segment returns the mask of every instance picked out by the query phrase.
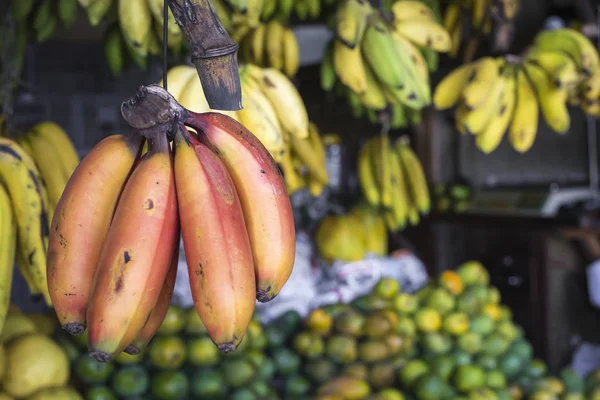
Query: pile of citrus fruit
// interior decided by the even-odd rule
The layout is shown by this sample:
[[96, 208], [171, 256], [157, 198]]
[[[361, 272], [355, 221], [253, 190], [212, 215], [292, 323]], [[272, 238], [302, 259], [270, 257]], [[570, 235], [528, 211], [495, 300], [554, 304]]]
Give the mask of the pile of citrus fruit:
[[265, 346], [263, 328], [257, 320], [253, 320], [242, 343], [234, 353], [223, 354], [214, 346], [194, 308], [187, 309], [171, 306], [163, 323], [146, 350], [135, 356], [122, 353], [112, 363], [99, 363], [87, 355], [87, 334], [72, 337], [60, 334], [61, 342], [72, 362], [72, 368], [78, 384], [87, 400], [148, 399], [162, 400], [197, 399], [277, 399], [270, 384], [274, 370], [262, 350]]
[[305, 318], [291, 310], [266, 326], [254, 319], [238, 350], [226, 355], [219, 352], [212, 343], [194, 309], [185, 310], [172, 305], [157, 334], [143, 354], [132, 356], [123, 353], [112, 363], [98, 363], [87, 355], [85, 334], [72, 339], [60, 334], [56, 337], [71, 361], [73, 373], [86, 400], [139, 399], [221, 399], [244, 400], [272, 399], [369, 400], [462, 400], [600, 400], [600, 371], [592, 373], [585, 380], [570, 369], [564, 369], [555, 376], [549, 375], [546, 364], [536, 357], [521, 328], [513, 323], [510, 310], [502, 304], [499, 291], [490, 285], [488, 272], [480, 263], [470, 261], [451, 271], [444, 272], [427, 286], [414, 293], [403, 293], [396, 280], [382, 278], [371, 292], [347, 304], [331, 304], [314, 310]]

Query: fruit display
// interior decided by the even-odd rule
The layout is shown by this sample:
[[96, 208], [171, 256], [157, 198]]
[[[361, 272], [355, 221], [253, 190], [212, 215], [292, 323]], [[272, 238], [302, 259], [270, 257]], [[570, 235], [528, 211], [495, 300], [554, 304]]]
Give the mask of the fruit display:
[[400, 109], [394, 113], [407, 114], [406, 109], [419, 110], [431, 103], [431, 96], [429, 82], [429, 69], [434, 67], [430, 58], [425, 58], [420, 49], [428, 49], [438, 52], [447, 52], [451, 46], [449, 33], [437, 22], [434, 12], [426, 4], [419, 1], [397, 1], [391, 7], [392, 22], [389, 22], [383, 14], [368, 3], [355, 0], [346, 0], [338, 6], [335, 16], [335, 37], [329, 45], [321, 65], [321, 85], [324, 90], [331, 91], [339, 80], [343, 88], [342, 90], [354, 108], [363, 107], [372, 114], [389, 108]]
[[365, 202], [359, 202], [346, 214], [325, 216], [320, 222], [315, 235], [315, 242], [319, 255], [324, 261], [331, 263], [335, 260], [350, 262], [362, 260], [369, 253], [379, 256], [385, 256], [388, 252], [388, 241], [385, 221], [377, 209]]
[[420, 161], [404, 136], [393, 143], [387, 134], [367, 140], [362, 146], [358, 155], [357, 166], [359, 182], [363, 196], [371, 206], [381, 211], [389, 231], [396, 231], [402, 229], [408, 225], [415, 225], [419, 223], [421, 215], [427, 214], [431, 208], [431, 204], [428, 185]]
[[442, 110], [457, 106], [454, 115], [457, 131], [474, 135], [477, 147], [486, 154], [493, 152], [500, 144], [506, 132], [510, 143], [515, 150], [522, 153], [528, 151], [534, 143], [538, 128], [538, 113], [542, 115], [547, 125], [558, 134], [566, 134], [570, 126], [570, 116], [568, 106], [580, 103], [583, 110], [592, 114], [597, 107], [600, 90], [600, 82], [598, 74], [599, 56], [593, 43], [580, 33], [569, 28], [541, 31], [523, 57], [485, 57], [457, 68], [444, 78], [435, 89], [434, 104], [437, 109]]
[[400, 291], [399, 283], [389, 278], [382, 278], [371, 292], [357, 298], [349, 304], [330, 304], [314, 310], [303, 320], [293, 311], [284, 314], [264, 328], [269, 356], [277, 366], [277, 377], [283, 381], [281, 398], [348, 399], [416, 399], [420, 400], [453, 399], [583, 399], [599, 390], [599, 373], [591, 373], [586, 382], [570, 368], [563, 369], [558, 376], [549, 376], [546, 364], [533, 356], [532, 345], [524, 338], [522, 329], [513, 323], [510, 310], [501, 303], [499, 290], [489, 285], [489, 274], [479, 262], [469, 261], [453, 270], [445, 271], [427, 286], [412, 294]]
[[11, 305], [0, 337], [0, 399], [13, 400], [19, 399], [34, 400], [83, 400], [82, 396], [71, 384], [71, 369], [67, 352], [60, 346], [60, 342], [53, 336], [56, 326], [55, 318], [45, 313], [24, 313], [16, 305]]
[[313, 196], [319, 196], [328, 182], [328, 175], [325, 166], [325, 152], [322, 139], [317, 126], [309, 121], [305, 105], [297, 90], [288, 78], [276, 69], [259, 67], [252, 64], [240, 65], [240, 76], [243, 98], [243, 109], [235, 112], [211, 110], [205, 98], [200, 81], [193, 67], [182, 65], [171, 68], [167, 73], [168, 90], [182, 106], [196, 112], [213, 111], [228, 115], [241, 123], [259, 139], [283, 170], [288, 194], [292, 194], [307, 186]]
[[[46, 121], [35, 125], [13, 139], [11, 132], [0, 138], [0, 200], [2, 204], [0, 215], [2, 226], [2, 257], [0, 267], [4, 278], [2, 282], [11, 282], [14, 263], [16, 258], [20, 272], [25, 280], [32, 297], [42, 297], [48, 306], [53, 304], [48, 290], [46, 270], [46, 252], [50, 233], [49, 228], [56, 205], [69, 178], [79, 161], [78, 155], [67, 133], [57, 123]], [[0, 328], [9, 304], [11, 284], [2, 287], [0, 306]]]
[[[143, 350], [164, 318], [173, 291], [175, 274], [178, 263], [180, 228], [184, 246], [194, 304], [215, 345], [225, 353], [234, 351], [245, 336], [256, 301], [268, 302], [277, 295], [291, 274], [295, 255], [295, 230], [290, 200], [281, 173], [267, 150], [254, 135], [234, 119], [220, 113], [198, 113], [182, 109], [187, 120], [179, 122], [171, 145], [165, 128], [136, 131], [130, 134], [109, 136], [93, 147], [72, 175], [57, 205], [50, 229], [47, 267], [48, 287], [60, 325], [72, 335], [78, 335], [87, 329], [90, 355], [100, 362], [109, 361], [123, 351], [134, 354]], [[295, 125], [293, 135], [306, 134]], [[145, 139], [148, 143], [147, 150], [143, 149]], [[155, 85], [154, 89], [168, 94]]]
[[498, 26], [508, 24], [512, 22], [516, 16], [520, 8], [520, 0], [503, 0], [499, 1], [487, 0], [477, 0], [471, 1], [451, 0], [446, 7], [443, 18], [443, 22], [444, 26], [451, 35], [452, 43], [451, 49], [448, 53], [450, 57], [455, 58], [463, 49], [465, 52], [465, 60], [469, 62], [477, 50], [480, 39], [488, 36], [494, 32]]
[[74, 385], [89, 399], [101, 399], [108, 400], [142, 398], [150, 398], [154, 400], [219, 399], [252, 399], [279, 399], [270, 382], [274, 372], [272, 361], [266, 357], [264, 328], [254, 317], [248, 326], [248, 333], [234, 353], [224, 354], [216, 349], [194, 307], [185, 309], [172, 305], [168, 309], [165, 317], [148, 348], [136, 355], [121, 353], [112, 362], [101, 363], [88, 356], [86, 334], [71, 336], [59, 333], [60, 342], [69, 354], [74, 377]]

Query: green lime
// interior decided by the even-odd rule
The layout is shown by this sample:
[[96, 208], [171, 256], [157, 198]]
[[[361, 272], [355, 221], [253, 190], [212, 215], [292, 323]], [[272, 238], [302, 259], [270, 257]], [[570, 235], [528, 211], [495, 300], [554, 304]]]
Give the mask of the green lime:
[[440, 377], [445, 381], [448, 381], [455, 367], [455, 361], [453, 355], [438, 355], [433, 358], [429, 364], [431, 373]]
[[220, 398], [225, 396], [227, 386], [224, 377], [220, 370], [214, 369], [200, 369], [192, 376], [191, 383], [191, 390], [194, 396], [202, 399], [206, 398], [207, 399]]
[[188, 397], [189, 387], [189, 383], [185, 373], [178, 371], [162, 371], [152, 376], [151, 389], [152, 394], [155, 399], [168, 400], [185, 399]]
[[139, 396], [146, 392], [149, 386], [149, 377], [146, 369], [138, 365], [130, 365], [128, 366], [124, 366], [113, 375], [111, 382], [112, 390], [120, 397], [128, 397]]
[[394, 302], [394, 307], [396, 311], [402, 314], [413, 314], [419, 307], [419, 302], [416, 296], [408, 293], [400, 293], [395, 296]]
[[189, 363], [195, 366], [206, 367], [217, 365], [220, 358], [220, 352], [210, 338], [206, 336], [192, 338], [188, 343], [187, 348], [188, 353], [187, 356]]
[[272, 353], [272, 357], [275, 362], [277, 369], [280, 374], [285, 376], [290, 375], [297, 372], [300, 366], [301, 362], [301, 358], [295, 353], [289, 349], [285, 348], [281, 348], [273, 351]]
[[394, 279], [385, 277], [381, 279], [375, 286], [372, 291], [382, 298], [386, 299], [390, 299], [394, 297], [398, 292], [400, 288], [400, 285], [398, 281]]
[[152, 340], [149, 346], [148, 353], [150, 361], [157, 367], [161, 369], [177, 369], [182, 365], [186, 357], [186, 347], [182, 338], [178, 336], [158, 336]]
[[493, 333], [484, 340], [483, 344], [482, 353], [492, 356], [499, 356], [503, 354], [508, 350], [510, 343], [499, 334], [497, 333]]
[[438, 288], [433, 290], [425, 303], [425, 306], [435, 310], [443, 315], [448, 313], [454, 309], [456, 301], [453, 295], [444, 288]]
[[320, 359], [308, 361], [304, 366], [303, 370], [304, 374], [314, 383], [318, 385], [327, 382], [335, 377], [337, 371], [336, 364], [330, 360], [324, 358], [320, 358]]
[[232, 400], [258, 400], [259, 398], [260, 397], [256, 396], [252, 390], [248, 388], [242, 388], [244, 389], [239, 389], [231, 393], [230, 397], [228, 397]]
[[298, 374], [294, 374], [289, 376], [286, 380], [285, 385], [285, 391], [286, 395], [292, 397], [290, 398], [302, 397], [307, 395], [311, 388], [310, 382], [304, 377]]
[[103, 383], [108, 380], [114, 369], [114, 365], [111, 363], [102, 363], [97, 361], [87, 354], [82, 354], [75, 362], [74, 371], [77, 378], [83, 383], [89, 385]]
[[250, 361], [242, 358], [237, 358], [235, 359], [228, 359], [223, 363], [222, 368], [225, 380], [230, 387], [241, 387], [250, 383], [255, 376], [256, 370]]
[[356, 340], [354, 337], [342, 335], [332, 336], [328, 338], [326, 348], [326, 355], [332, 360], [341, 364], [347, 364], [353, 362], [358, 357], [358, 350]]
[[463, 393], [467, 393], [474, 390], [479, 389], [484, 387], [486, 383], [486, 376], [484, 372], [480, 367], [473, 365], [463, 365], [459, 366], [455, 372], [453, 379], [454, 387], [458, 390]]
[[104, 386], [93, 386], [87, 390], [85, 396], [85, 400], [117, 400], [116, 396], [108, 387]]
[[455, 349], [451, 354], [454, 360], [455, 365], [458, 366], [472, 363], [472, 355], [460, 349]]
[[270, 358], [266, 358], [263, 362], [257, 369], [256, 375], [256, 379], [264, 381], [271, 381], [277, 372], [277, 368], [275, 362]]
[[504, 375], [501, 371], [497, 370], [491, 370], [486, 373], [486, 386], [493, 389], [500, 389], [506, 387], [506, 379]]
[[186, 312], [182, 309], [176, 306], [170, 305], [166, 315], [162, 323], [158, 329], [156, 333], [159, 335], [173, 335], [178, 333], [183, 330], [186, 325], [187, 319]]
[[476, 359], [476, 363], [480, 366], [486, 370], [493, 370], [497, 368], [499, 363], [497, 358], [493, 356], [486, 354], [480, 354]]
[[452, 340], [449, 335], [436, 332], [431, 333], [426, 333], [423, 338], [423, 345], [426, 351], [436, 354], [444, 354], [449, 352], [452, 348]]
[[143, 351], [135, 355], [131, 355], [124, 352], [119, 353], [116, 357], [115, 360], [116, 363], [122, 365], [126, 365], [137, 364], [141, 362], [144, 358], [144, 356], [145, 352]]
[[186, 333], [193, 335], [201, 334], [205, 334], [207, 331], [205, 326], [199, 316], [194, 306], [185, 311], [185, 329]]
[[486, 314], [481, 314], [472, 318], [470, 324], [470, 331], [477, 333], [483, 336], [485, 336], [493, 332], [495, 327], [495, 324], [491, 317]]
[[449, 389], [448, 386], [441, 377], [434, 375], [425, 374], [416, 381], [414, 390], [416, 394], [418, 399], [427, 400], [442, 400], [448, 398], [447, 394]]
[[458, 348], [468, 353], [473, 355], [478, 353], [482, 350], [483, 346], [483, 341], [481, 335], [474, 332], [467, 332], [457, 338], [457, 344]]
[[262, 399], [269, 395], [271, 391], [269, 384], [267, 382], [260, 380], [254, 380], [254, 382], [248, 387], [255, 395], [261, 399]]
[[429, 371], [429, 367], [427, 363], [422, 360], [416, 359], [408, 362], [403, 368], [398, 371], [398, 377], [403, 386], [408, 389], [412, 388], [416, 381], [422, 376], [426, 375]]

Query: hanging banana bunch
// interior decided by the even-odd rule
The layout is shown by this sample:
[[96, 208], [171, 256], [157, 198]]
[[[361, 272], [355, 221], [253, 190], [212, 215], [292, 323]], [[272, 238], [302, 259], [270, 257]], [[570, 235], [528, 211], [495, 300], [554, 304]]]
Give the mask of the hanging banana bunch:
[[477, 147], [486, 154], [493, 152], [500, 144], [506, 132], [512, 148], [521, 153], [528, 151], [533, 145], [537, 134], [540, 114], [551, 129], [560, 134], [566, 134], [570, 127], [570, 116], [568, 106], [578, 106], [589, 115], [600, 116], [600, 86], [599, 55], [593, 43], [579, 32], [569, 28], [541, 31], [523, 57], [508, 56], [502, 57], [484, 57], [454, 70], [443, 79], [436, 88], [433, 101], [436, 108], [442, 110], [457, 106], [454, 112], [456, 128], [461, 133], [474, 135]]

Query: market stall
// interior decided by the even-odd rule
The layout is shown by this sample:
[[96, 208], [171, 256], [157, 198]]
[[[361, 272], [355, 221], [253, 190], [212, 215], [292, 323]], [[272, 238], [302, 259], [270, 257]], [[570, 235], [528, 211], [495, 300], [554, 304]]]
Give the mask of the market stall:
[[0, 400], [224, 399], [415, 400], [560, 400], [600, 399], [600, 267], [597, 118], [600, 114], [600, 63], [596, 4], [591, 1], [566, 2], [391, 0], [11, 0], [0, 7]]

